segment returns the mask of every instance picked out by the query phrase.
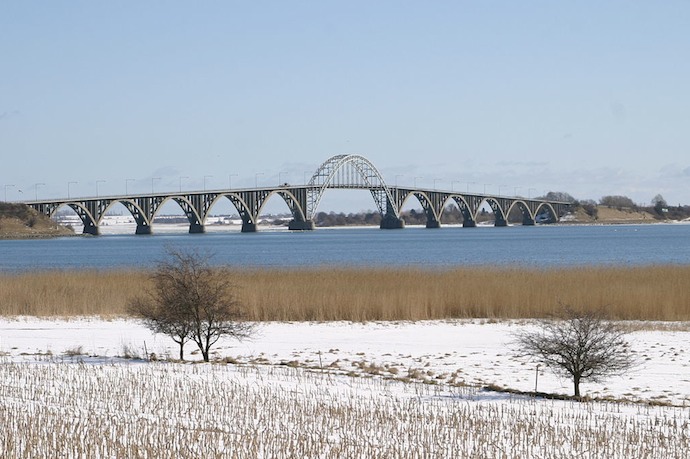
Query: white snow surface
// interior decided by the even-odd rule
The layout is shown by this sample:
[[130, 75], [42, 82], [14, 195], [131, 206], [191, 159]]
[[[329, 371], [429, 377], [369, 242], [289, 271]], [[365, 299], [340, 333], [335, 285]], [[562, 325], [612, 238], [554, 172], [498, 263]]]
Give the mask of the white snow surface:
[[[212, 357], [257, 365], [282, 365], [316, 368], [329, 373], [355, 375], [386, 379], [401, 379], [482, 387], [492, 385], [523, 391], [535, 390], [536, 362], [515, 356], [513, 340], [516, 331], [535, 326], [533, 321], [452, 320], [447, 321], [396, 322], [260, 323], [253, 339], [244, 341], [222, 340], [212, 349]], [[168, 336], [154, 335], [135, 320], [87, 318], [69, 320], [26, 318], [4, 319], [0, 320], [0, 356], [14, 362], [54, 359], [77, 353], [106, 361], [127, 355], [143, 355], [154, 353], [160, 358], [177, 358], [179, 348]], [[632, 331], [628, 337], [632, 349], [637, 355], [638, 365], [623, 376], [609, 378], [601, 383], [582, 381], [582, 393], [591, 397], [660, 402], [684, 407], [690, 404], [690, 324], [643, 324], [642, 330]], [[572, 395], [571, 381], [557, 377], [541, 366], [538, 378], [538, 391]], [[192, 342], [185, 346], [186, 359], [198, 361], [202, 359]]]
[[[379, 457], [404, 458], [528, 458], [687, 458], [690, 447], [689, 373], [690, 359], [687, 349], [690, 324], [641, 324], [628, 338], [641, 363], [628, 374], [599, 384], [585, 383], [582, 388], [585, 395], [630, 400], [622, 403], [609, 401], [580, 403], [569, 400], [554, 400], [482, 389], [489, 384], [526, 391], [534, 390], [535, 362], [513, 356], [513, 332], [535, 326], [534, 322], [470, 320], [410, 322], [261, 323], [253, 340], [241, 342], [226, 340], [216, 344], [213, 355], [216, 364], [182, 364], [174, 362], [179, 350], [169, 337], [153, 335], [136, 321], [99, 319], [51, 320], [20, 318], [0, 321], [0, 457], [111, 457], [364, 458]], [[570, 383], [541, 370], [538, 389], [544, 392], [571, 393]], [[131, 356], [153, 354], [172, 362], [151, 362]], [[186, 357], [199, 362], [199, 354], [188, 343]], [[651, 406], [650, 400], [676, 406]]]

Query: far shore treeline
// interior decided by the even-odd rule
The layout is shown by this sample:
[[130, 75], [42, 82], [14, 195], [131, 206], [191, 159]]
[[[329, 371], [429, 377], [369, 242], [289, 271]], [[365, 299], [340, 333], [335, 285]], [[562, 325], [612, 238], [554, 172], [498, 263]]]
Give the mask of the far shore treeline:
[[[409, 268], [387, 269], [377, 268], [247, 269], [231, 269], [227, 271], [235, 287], [234, 291], [248, 319], [256, 321], [334, 321], [417, 320], [463, 318], [519, 319], [548, 317], [563, 305], [598, 310], [604, 309], [611, 319], [654, 321], [690, 321], [690, 266], [671, 265], [640, 267], [585, 267], [549, 269], [470, 267], [436, 270]], [[151, 287], [148, 271], [55, 271], [0, 275], [0, 316], [72, 317], [79, 316], [127, 317], [127, 301]]]

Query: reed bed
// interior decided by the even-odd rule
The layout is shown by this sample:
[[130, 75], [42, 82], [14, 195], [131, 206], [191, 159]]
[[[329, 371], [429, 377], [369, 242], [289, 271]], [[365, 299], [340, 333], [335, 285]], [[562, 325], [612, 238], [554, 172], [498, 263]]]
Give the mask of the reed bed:
[[296, 369], [166, 364], [133, 365], [35, 362], [0, 364], [0, 457], [130, 457], [143, 458], [176, 457], [234, 458], [451, 457], [481, 458], [494, 457], [528, 457], [685, 458], [690, 447], [688, 411], [680, 408], [636, 406], [613, 403], [579, 403], [490, 395], [472, 389], [398, 383], [372, 378], [347, 378]]
[[[322, 268], [306, 269], [237, 269], [229, 271], [236, 286], [236, 294], [250, 321], [329, 321], [416, 320], [462, 318], [537, 318], [551, 315], [561, 304], [594, 309], [604, 309], [614, 320], [690, 321], [690, 266], [674, 266], [594, 267], [547, 269], [474, 267], [443, 270], [407, 269]], [[51, 271], [0, 276], [0, 316], [127, 316], [127, 300], [143, 293], [149, 286], [148, 272], [139, 271]]]

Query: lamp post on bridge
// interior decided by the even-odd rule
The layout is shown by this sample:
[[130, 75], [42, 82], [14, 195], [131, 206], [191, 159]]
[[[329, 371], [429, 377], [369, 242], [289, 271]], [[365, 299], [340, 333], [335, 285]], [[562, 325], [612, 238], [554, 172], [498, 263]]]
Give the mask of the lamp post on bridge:
[[38, 201], [38, 187], [40, 186], [44, 186], [47, 184], [43, 183], [36, 183], [35, 186], [35, 200]]
[[258, 188], [258, 177], [264, 175], [264, 173], [255, 173], [255, 188]]
[[67, 184], [67, 198], [70, 199], [71, 199], [71, 193], [70, 186], [73, 184], [78, 184], [78, 182], [74, 181], [69, 181]]
[[152, 194], [155, 194], [154, 185], [155, 181], [160, 180], [162, 179], [159, 177], [152, 177], [151, 180], [151, 186]]
[[98, 199], [99, 195], [99, 183], [105, 183], [105, 180], [96, 180], [96, 196]]
[[237, 176], [239, 175], [235, 173], [233, 174], [229, 174], [228, 176], [229, 180], [228, 185], [229, 183], [229, 189], [232, 189], [232, 178], [233, 176]]
[[4, 202], [7, 202], [7, 189], [10, 187], [15, 187], [15, 185], [9, 184], [5, 184], [4, 187]]
[[128, 190], [128, 186], [129, 182], [133, 182], [136, 180], [132, 178], [126, 178], [125, 181], [125, 187], [126, 193], [124, 193], [128, 196], [129, 195]]
[[206, 182], [207, 178], [211, 178], [214, 176], [210, 175], [205, 175], [203, 179], [203, 189], [205, 193], [206, 191]]

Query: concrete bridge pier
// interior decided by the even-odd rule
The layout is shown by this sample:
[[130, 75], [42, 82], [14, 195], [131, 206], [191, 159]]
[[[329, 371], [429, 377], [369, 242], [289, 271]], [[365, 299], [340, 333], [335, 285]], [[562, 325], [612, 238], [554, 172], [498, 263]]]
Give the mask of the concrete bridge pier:
[[151, 226], [149, 225], [137, 225], [136, 229], [135, 234], [140, 235], [148, 235], [152, 234]]
[[257, 232], [257, 227], [256, 223], [250, 222], [243, 222], [241, 232], [244, 233]]
[[381, 221], [380, 225], [380, 229], [400, 229], [404, 228], [405, 224], [403, 219], [395, 217], [391, 215], [386, 215]]
[[436, 228], [440, 228], [440, 222], [437, 220], [427, 220], [426, 227], [428, 229]]
[[97, 236], [100, 234], [99, 227], [93, 224], [86, 224], [85, 226], [84, 224], [83, 234], [87, 234], [95, 236]]
[[468, 228], [473, 228], [477, 226], [475, 221], [473, 220], [464, 220], [463, 223], [463, 227]]
[[315, 229], [315, 225], [312, 220], [300, 221], [294, 219], [289, 222], [288, 229], [298, 231], [307, 231]]
[[205, 226], [201, 224], [195, 224], [197, 223], [193, 224], [190, 224], [189, 233], [190, 234], [200, 234], [205, 233]]

